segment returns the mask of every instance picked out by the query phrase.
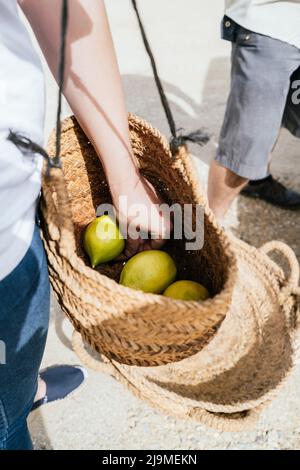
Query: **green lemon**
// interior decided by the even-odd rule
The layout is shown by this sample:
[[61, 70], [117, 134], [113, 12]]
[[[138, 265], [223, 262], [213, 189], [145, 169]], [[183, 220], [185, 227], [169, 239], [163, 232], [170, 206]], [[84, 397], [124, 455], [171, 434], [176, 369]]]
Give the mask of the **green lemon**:
[[122, 271], [120, 279], [120, 284], [127, 287], [149, 293], [160, 294], [175, 280], [177, 273], [176, 265], [170, 255], [162, 251], [156, 250], [151, 250], [139, 253], [130, 259], [125, 265]]
[[92, 267], [94, 268], [100, 264], [109, 262], [118, 257], [123, 251], [125, 247], [125, 241], [118, 227], [112, 219], [109, 216], [105, 215], [96, 219], [88, 225], [85, 231], [83, 241], [84, 248], [90, 259]]
[[204, 301], [211, 297], [207, 289], [202, 285], [196, 282], [191, 281], [187, 280], [182, 280], [176, 282], [172, 284], [165, 290], [164, 295], [171, 298], [179, 300], [190, 301]]

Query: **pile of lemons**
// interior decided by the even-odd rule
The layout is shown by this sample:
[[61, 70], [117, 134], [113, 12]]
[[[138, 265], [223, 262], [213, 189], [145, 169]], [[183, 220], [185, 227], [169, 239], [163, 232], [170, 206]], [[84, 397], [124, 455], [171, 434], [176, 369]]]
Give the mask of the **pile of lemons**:
[[[140, 290], [146, 293], [161, 294], [174, 299], [190, 301], [203, 301], [208, 299], [210, 295], [207, 289], [199, 283], [188, 280], [175, 281], [177, 276], [177, 269], [174, 261], [168, 253], [158, 250], [149, 250], [137, 254], [124, 264], [120, 278], [120, 284], [133, 289]], [[84, 233], [83, 245], [93, 268], [105, 263], [112, 261], [119, 257], [125, 249], [125, 241], [118, 227], [108, 215], [99, 217], [89, 224]]]

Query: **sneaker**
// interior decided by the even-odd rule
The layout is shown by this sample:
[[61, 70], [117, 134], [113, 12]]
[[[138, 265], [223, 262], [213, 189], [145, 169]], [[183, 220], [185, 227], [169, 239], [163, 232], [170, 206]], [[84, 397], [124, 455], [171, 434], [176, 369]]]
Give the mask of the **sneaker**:
[[275, 179], [271, 175], [266, 178], [261, 180], [254, 181], [250, 181], [248, 185], [242, 190], [241, 195], [252, 198], [261, 199], [269, 203], [282, 208], [289, 209], [293, 210], [300, 209], [300, 193], [294, 191], [287, 188], [281, 183]]
[[33, 403], [31, 410], [32, 412], [45, 404], [59, 401], [71, 396], [81, 388], [87, 377], [87, 372], [81, 366], [60, 365], [47, 368], [40, 372], [39, 377], [46, 383], [46, 395], [41, 399]]

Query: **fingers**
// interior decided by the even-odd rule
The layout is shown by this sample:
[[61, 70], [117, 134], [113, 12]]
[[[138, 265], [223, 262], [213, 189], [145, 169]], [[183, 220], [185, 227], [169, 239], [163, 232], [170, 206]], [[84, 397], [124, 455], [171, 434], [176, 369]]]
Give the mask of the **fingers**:
[[167, 240], [161, 239], [152, 239], [150, 242], [150, 249], [157, 250], [161, 249], [164, 245], [166, 241]]
[[125, 251], [124, 253], [127, 258], [130, 258], [136, 254], [140, 251], [141, 240], [140, 239], [134, 240], [129, 238], [127, 241]]
[[126, 245], [125, 253], [118, 258], [120, 260], [124, 260], [128, 259], [132, 257], [136, 254], [144, 251], [155, 250], [161, 249], [165, 243], [165, 240], [160, 238], [161, 239], [147, 239], [139, 238], [138, 240], [128, 239]]

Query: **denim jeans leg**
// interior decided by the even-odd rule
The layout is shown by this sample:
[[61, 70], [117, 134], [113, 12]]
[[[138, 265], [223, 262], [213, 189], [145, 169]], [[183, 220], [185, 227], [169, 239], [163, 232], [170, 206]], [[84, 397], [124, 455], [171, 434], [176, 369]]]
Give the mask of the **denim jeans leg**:
[[5, 346], [5, 361], [0, 359], [0, 448], [7, 449], [31, 449], [32, 445], [29, 435], [26, 421], [32, 405], [37, 385], [38, 373], [44, 351], [48, 328], [50, 300], [50, 288], [46, 258], [38, 227], [36, 227], [30, 248], [24, 258], [14, 271], [0, 283], [0, 343]]

